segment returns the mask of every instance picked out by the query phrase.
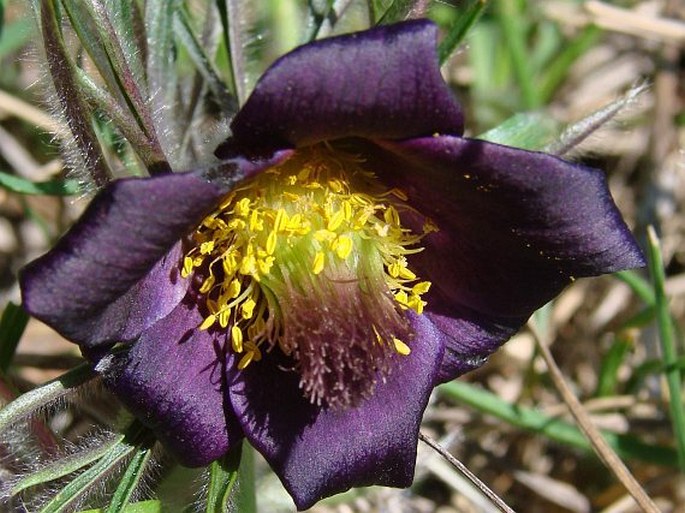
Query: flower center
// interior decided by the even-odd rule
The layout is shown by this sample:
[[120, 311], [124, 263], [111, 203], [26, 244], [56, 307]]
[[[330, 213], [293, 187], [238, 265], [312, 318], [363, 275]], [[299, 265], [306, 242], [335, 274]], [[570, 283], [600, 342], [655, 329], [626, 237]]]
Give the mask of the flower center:
[[401, 224], [400, 214], [411, 210], [402, 191], [384, 188], [373, 174], [363, 168], [363, 161], [350, 154], [321, 145], [298, 150], [289, 160], [266, 171], [232, 191], [193, 233], [193, 246], [184, 256], [182, 276], [195, 275], [206, 317], [200, 328], [224, 331], [238, 360], [238, 370], [260, 360], [264, 351], [277, 347], [293, 359], [304, 395], [314, 403], [346, 408], [372, 393], [376, 383], [390, 372], [394, 358], [408, 355], [413, 334], [403, 310], [410, 309], [420, 315], [426, 303], [422, 298], [431, 284], [420, 280], [408, 266], [407, 255], [423, 250], [417, 245], [425, 234], [436, 229], [429, 220], [425, 222], [422, 234], [415, 234]]

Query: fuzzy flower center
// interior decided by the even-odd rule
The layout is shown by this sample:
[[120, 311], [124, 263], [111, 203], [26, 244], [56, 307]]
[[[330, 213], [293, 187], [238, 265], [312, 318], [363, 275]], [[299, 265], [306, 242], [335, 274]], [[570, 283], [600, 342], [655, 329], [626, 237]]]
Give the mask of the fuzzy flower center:
[[402, 226], [400, 213], [410, 210], [404, 191], [384, 188], [357, 157], [322, 145], [297, 151], [289, 160], [264, 172], [233, 190], [193, 233], [192, 247], [184, 256], [182, 276], [195, 276], [205, 314], [202, 330], [212, 329], [224, 333], [238, 359], [238, 370], [262, 359], [263, 353], [277, 347], [293, 359], [304, 395], [317, 404], [345, 408], [372, 394], [377, 381], [390, 373], [394, 359], [410, 354], [413, 334], [403, 310], [410, 309], [420, 315], [426, 303], [422, 298], [431, 284], [420, 280], [408, 266], [407, 255], [423, 250], [417, 245], [425, 234], [436, 229], [428, 220], [419, 235]]

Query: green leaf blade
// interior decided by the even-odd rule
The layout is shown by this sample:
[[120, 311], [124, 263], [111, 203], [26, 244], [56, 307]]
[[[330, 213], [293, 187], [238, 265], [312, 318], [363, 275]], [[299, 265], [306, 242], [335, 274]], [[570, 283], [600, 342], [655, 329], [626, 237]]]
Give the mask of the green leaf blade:
[[7, 372], [15, 353], [20, 340], [23, 334], [29, 319], [28, 314], [19, 306], [10, 301], [5, 308], [0, 319], [0, 372]]
[[33, 182], [24, 178], [0, 171], [0, 187], [13, 192], [26, 195], [70, 196], [80, 193], [80, 186], [76, 180], [51, 180], [40, 182]]

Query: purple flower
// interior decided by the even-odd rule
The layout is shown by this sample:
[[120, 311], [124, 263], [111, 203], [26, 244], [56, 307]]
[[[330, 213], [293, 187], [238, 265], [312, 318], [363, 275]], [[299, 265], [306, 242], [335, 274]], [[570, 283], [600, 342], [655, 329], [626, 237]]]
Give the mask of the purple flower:
[[474, 369], [524, 324], [529, 315], [574, 279], [643, 265], [643, 258], [611, 198], [602, 172], [547, 155], [464, 138], [462, 112], [441, 77], [435, 53], [436, 27], [427, 21], [415, 21], [310, 43], [281, 58], [266, 72], [232, 123], [233, 136], [216, 151], [223, 160], [215, 169], [113, 182], [100, 192], [69, 232], [45, 255], [24, 269], [21, 281], [25, 309], [79, 345], [85, 355], [97, 364], [108, 386], [183, 464], [197, 467], [220, 457], [244, 437], [265, 456], [301, 509], [349, 487], [376, 484], [407, 487], [412, 480], [420, 419], [433, 386]]

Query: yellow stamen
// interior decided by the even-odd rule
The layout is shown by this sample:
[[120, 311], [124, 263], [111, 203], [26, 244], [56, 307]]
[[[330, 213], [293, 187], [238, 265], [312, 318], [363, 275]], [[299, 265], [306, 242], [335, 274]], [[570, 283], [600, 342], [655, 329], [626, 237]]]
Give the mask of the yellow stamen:
[[337, 255], [340, 259], [344, 260], [350, 255], [354, 248], [354, 244], [353, 240], [349, 236], [342, 235], [336, 239], [336, 243], [334, 249]]
[[231, 341], [234, 352], [239, 353], [243, 353], [243, 334], [241, 329], [237, 325], [233, 325], [231, 329]]
[[200, 326], [199, 329], [202, 330], [206, 330], [210, 328], [216, 321], [217, 319], [216, 315], [212, 314], [206, 318]]
[[249, 298], [243, 303], [241, 307], [241, 311], [242, 317], [246, 320], [252, 318], [256, 304], [253, 298]]
[[251, 352], [247, 352], [240, 360], [238, 364], [238, 369], [240, 370], [244, 370], [253, 360], [255, 353]]
[[312, 264], [311, 270], [314, 275], [318, 275], [323, 271], [325, 264], [325, 255], [322, 251], [318, 251], [315, 255]]
[[395, 337], [393, 337], [393, 343], [394, 347], [398, 354], [399, 354], [403, 356], [408, 356], [411, 352], [411, 350], [409, 346], [401, 340]]
[[[204, 296], [207, 315], [199, 327], [204, 331], [214, 326], [229, 331], [232, 352], [242, 354], [237, 367], [241, 369], [262, 358], [263, 348], [278, 345], [289, 355], [294, 349], [279, 342], [284, 332], [283, 310], [291, 307], [281, 302], [282, 294], [290, 285], [316, 290], [325, 283], [353, 283], [357, 278], [361, 287], [381, 287], [381, 290], [364, 290], [365, 295], [395, 298], [390, 304], [395, 316], [408, 309], [421, 315], [427, 303], [422, 297], [430, 290], [430, 281], [420, 281], [406, 256], [421, 250], [419, 243], [424, 235], [438, 229], [431, 220], [424, 219], [423, 233], [413, 233], [402, 225], [402, 218], [412, 210], [405, 202], [409, 199], [403, 190], [384, 188], [364, 166], [364, 161], [357, 157], [320, 146], [298, 151], [291, 159], [243, 183], [223, 199], [217, 209], [204, 219], [193, 234], [194, 246], [183, 257], [181, 275], [187, 279], [197, 272], [203, 277], [197, 291]], [[372, 325], [378, 344], [391, 348], [400, 355], [410, 355], [410, 348], [400, 337], [399, 331], [380, 324]]]

